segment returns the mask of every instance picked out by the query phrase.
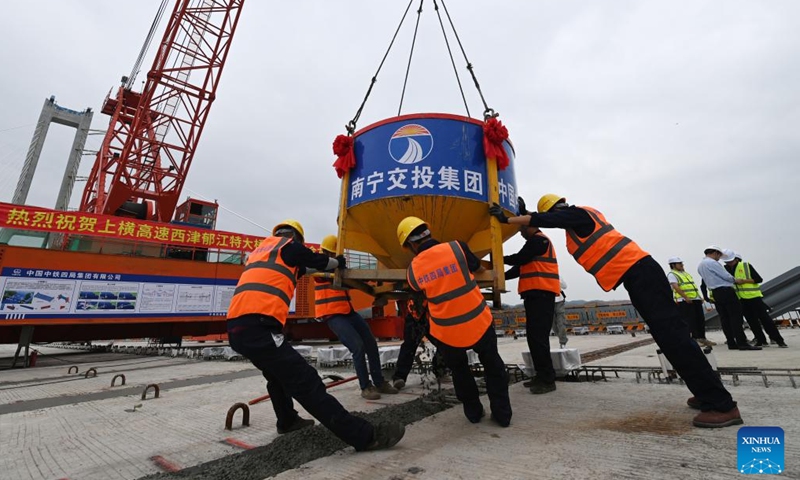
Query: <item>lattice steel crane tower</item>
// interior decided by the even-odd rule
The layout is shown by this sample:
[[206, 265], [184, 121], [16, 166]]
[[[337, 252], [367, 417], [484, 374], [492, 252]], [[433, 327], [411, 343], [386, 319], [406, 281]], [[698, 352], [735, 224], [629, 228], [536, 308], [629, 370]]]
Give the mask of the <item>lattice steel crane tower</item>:
[[168, 223], [172, 218], [215, 95], [239, 18], [244, 0], [177, 0], [141, 93], [133, 91], [132, 86], [157, 24], [165, 10], [167, 0], [163, 0], [148, 37], [130, 76], [122, 78], [122, 83], [113, 98], [110, 91], [100, 111], [111, 116], [109, 125], [83, 193], [80, 210], [88, 212], [136, 217]]

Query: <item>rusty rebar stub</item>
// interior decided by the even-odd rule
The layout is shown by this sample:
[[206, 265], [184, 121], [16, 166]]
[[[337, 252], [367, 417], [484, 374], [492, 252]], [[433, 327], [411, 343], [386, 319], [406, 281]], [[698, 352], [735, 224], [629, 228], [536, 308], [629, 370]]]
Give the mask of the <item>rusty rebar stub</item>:
[[121, 385], [123, 385], [123, 387], [126, 383], [126, 378], [124, 374], [116, 374], [112, 379], [111, 383], [111, 387], [114, 387], [116, 382], [117, 378], [121, 378]]
[[152, 398], [159, 398], [160, 390], [159, 386], [156, 384], [150, 384], [145, 387], [145, 388], [141, 396], [141, 400], [146, 400], [147, 393], [151, 387], [154, 389], [154, 397]]
[[88, 370], [87, 370], [85, 374], [85, 378], [89, 378], [90, 374], [93, 374], [90, 376], [95, 377], [97, 376], [97, 372], [95, 368], [93, 367]]
[[243, 427], [249, 426], [249, 418], [250, 414], [248, 405], [244, 403], [236, 403], [228, 410], [226, 418], [225, 429], [228, 430], [232, 430], [232, 426], [233, 418], [237, 410], [241, 409], [243, 411], [242, 422]]
[[[74, 366], [70, 366], [68, 370], [68, 374], [77, 373], [79, 373], [79, 368], [80, 367], [72, 365]], [[74, 368], [74, 373], [73, 371]]]

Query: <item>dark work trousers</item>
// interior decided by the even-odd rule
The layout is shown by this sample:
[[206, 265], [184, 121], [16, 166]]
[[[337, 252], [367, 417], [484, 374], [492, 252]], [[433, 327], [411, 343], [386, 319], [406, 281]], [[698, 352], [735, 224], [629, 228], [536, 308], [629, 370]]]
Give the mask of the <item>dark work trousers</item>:
[[551, 383], [555, 381], [555, 373], [550, 352], [550, 342], [549, 337], [553, 322], [555, 303], [555, 293], [541, 290], [530, 290], [522, 293], [523, 300], [526, 316], [526, 336], [532, 361], [537, 377], [544, 382]]
[[702, 300], [694, 300], [690, 302], [682, 301], [677, 303], [680, 311], [684, 319], [692, 332], [692, 337], [696, 339], [706, 339], [705, 328], [705, 317]]
[[745, 320], [756, 341], [761, 344], [766, 344], [768, 341], [764, 332], [766, 327], [762, 328], [762, 322], [760, 316], [751, 309], [747, 308], [745, 299], [740, 299], [740, 303], [742, 308], [742, 312]]
[[374, 433], [373, 426], [365, 420], [352, 415], [332, 396], [327, 391], [317, 371], [298, 353], [289, 344], [283, 336], [281, 323], [273, 317], [253, 314], [239, 317], [228, 321], [227, 325], [230, 347], [247, 358], [260, 370], [267, 381], [267, 388], [277, 419], [277, 427], [288, 428], [299, 417], [291, 399], [296, 399], [307, 411], [342, 440], [359, 450], [363, 450], [373, 439]]
[[[364, 390], [370, 386], [370, 374], [375, 386], [380, 386], [385, 382], [382, 374], [380, 358], [377, 343], [369, 326], [364, 318], [354, 310], [347, 314], [336, 314], [325, 317], [329, 327], [336, 335], [340, 341], [352, 354], [354, 368], [359, 380], [360, 388]], [[369, 361], [369, 368], [366, 366]]]
[[728, 346], [746, 345], [748, 341], [743, 328], [744, 321], [742, 307], [733, 287], [719, 287], [712, 291], [716, 307], [719, 314], [723, 330], [726, 337]]
[[442, 353], [445, 365], [451, 370], [456, 397], [462, 402], [465, 416], [474, 423], [480, 419], [483, 408], [479, 399], [479, 392], [468, 362], [467, 350], [471, 349], [476, 352], [480, 361], [484, 368], [484, 376], [492, 414], [501, 423], [506, 425], [510, 422], [512, 414], [508, 391], [508, 374], [503, 361], [498, 352], [495, 330], [492, 323], [483, 335], [472, 347], [452, 347], [439, 341], [437, 347]]
[[[764, 302], [762, 297], [748, 299], [741, 299], [741, 303], [744, 315], [753, 330], [751, 318], [755, 319], [759, 323], [772, 341], [776, 343], [783, 343], [784, 340], [774, 322], [769, 314], [767, 305]], [[763, 333], [761, 333], [761, 338], [757, 337], [763, 343], [767, 343]]]
[[692, 393], [701, 403], [703, 411], [714, 410], [725, 413], [736, 406], [730, 394], [724, 387], [696, 342], [692, 339], [688, 328], [673, 298], [672, 290], [660, 265], [652, 257], [647, 256], [633, 265], [622, 277], [623, 285], [628, 292], [633, 305], [647, 324], [655, 341]]
[[395, 370], [391, 380], [396, 380], [400, 379], [406, 382], [413, 365], [417, 350], [424, 337], [427, 336], [437, 348], [437, 350], [432, 359], [432, 367], [435, 375], [440, 378], [444, 373], [440, 365], [441, 361], [438, 349], [439, 345], [437, 341], [428, 335], [429, 331], [429, 324], [427, 318], [420, 320], [415, 319], [412, 315], [407, 315], [404, 320], [404, 337], [399, 352]]

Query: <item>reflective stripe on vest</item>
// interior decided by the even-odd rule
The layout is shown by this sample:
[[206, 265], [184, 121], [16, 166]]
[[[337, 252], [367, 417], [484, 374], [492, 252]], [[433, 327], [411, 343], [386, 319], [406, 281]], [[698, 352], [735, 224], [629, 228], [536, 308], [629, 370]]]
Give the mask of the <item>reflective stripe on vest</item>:
[[285, 324], [289, 308], [297, 284], [297, 268], [286, 265], [281, 258], [280, 252], [291, 240], [286, 238], [278, 237], [268, 237], [262, 241], [256, 249], [251, 253], [235, 290], [228, 309], [227, 318], [232, 319], [248, 314], [260, 314], [273, 317]]
[[[673, 269], [671, 271], [675, 276], [678, 281], [678, 288], [683, 291], [690, 300], [693, 300], [699, 297], [698, 289], [691, 275], [687, 272], [682, 272]], [[678, 292], [673, 291], [673, 296], [676, 301], [684, 299]]]
[[573, 229], [565, 229], [568, 251], [585, 270], [594, 276], [597, 282], [604, 291], [610, 291], [617, 286], [623, 275], [639, 260], [649, 255], [634, 242], [614, 229], [600, 212], [589, 207], [577, 207], [587, 212], [595, 224], [593, 232], [584, 239], [580, 239]]
[[320, 317], [325, 317], [338, 314], [349, 314], [352, 310], [351, 301], [348, 291], [340, 288], [334, 287], [332, 280], [323, 278], [315, 278], [315, 316]]
[[[737, 297], [741, 299], [749, 299], [763, 297], [763, 295], [760, 289], [760, 285], [755, 283], [747, 283], [745, 284], [735, 285]], [[734, 277], [738, 279], [745, 279], [752, 278], [751, 276], [750, 267], [748, 262], [739, 261], [736, 266]]]
[[483, 335], [492, 323], [492, 315], [468, 266], [465, 254], [458, 242], [453, 241], [445, 244], [438, 244], [418, 254], [412, 261], [407, 272], [408, 280], [413, 289], [424, 292], [427, 298], [430, 321], [430, 334], [435, 338], [452, 347], [468, 347], [474, 345]]
[[535, 235], [543, 237], [548, 240], [548, 249], [543, 255], [535, 257], [532, 261], [520, 267], [520, 272], [518, 284], [518, 293], [522, 293], [530, 290], [539, 290], [552, 292], [556, 295], [560, 294], [561, 290], [560, 286], [558, 265], [554, 248], [548, 237], [541, 232], [537, 232]]

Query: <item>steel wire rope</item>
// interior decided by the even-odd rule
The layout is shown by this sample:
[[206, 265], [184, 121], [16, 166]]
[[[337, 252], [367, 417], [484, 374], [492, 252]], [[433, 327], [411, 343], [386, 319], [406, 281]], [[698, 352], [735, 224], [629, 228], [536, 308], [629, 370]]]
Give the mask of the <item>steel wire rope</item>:
[[355, 131], [356, 126], [365, 105], [374, 85], [377, 81], [377, 77], [381, 70], [395, 41], [409, 10], [413, 0], [409, 0], [408, 4], [401, 19], [399, 24], [381, 61], [376, 72], [371, 79], [371, 81], [365, 96], [361, 104], [353, 118], [346, 126], [346, 129], [349, 135], [352, 135]]
[[135, 81], [136, 77], [140, 71], [141, 65], [148, 51], [153, 39], [155, 32], [159, 25], [167, 4], [169, 0], [163, 0], [152, 23], [141, 49], [132, 69], [125, 86], [126, 89], [130, 89]]
[[2, 133], [26, 127], [35, 125], [35, 123], [31, 123], [29, 124], [21, 125], [13, 127], [2, 129], [0, 129], [0, 133]]
[[417, 12], [418, 16], [416, 21], [414, 33], [412, 40], [407, 66], [406, 72], [405, 74], [397, 116], [400, 116], [408, 79], [417, 36], [419, 24], [421, 18], [422, 8], [425, 0], [420, 0], [420, 4]]
[[[271, 229], [259, 224], [252, 220], [236, 212], [217, 203], [217, 205], [220, 209], [224, 210], [253, 225], [267, 231], [271, 231]], [[209, 201], [207, 197], [187, 187], [183, 188], [188, 191], [194, 195], [200, 197], [201, 200]]]
[[441, 0], [442, 5], [460, 49], [467, 65], [466, 68], [470, 73], [485, 109], [484, 114], [484, 118], [495, 117], [498, 115], [488, 106], [474, 71], [472, 63], [469, 61], [462, 43], [453, 22], [446, 5], [445, 0]]
[[439, 9], [437, 0], [433, 0], [434, 7], [439, 21], [443, 36], [448, 52], [449, 57], [456, 77], [457, 82], [464, 104], [467, 115], [467, 117], [471, 117], [468, 105], [455, 62], [443, 22]]

